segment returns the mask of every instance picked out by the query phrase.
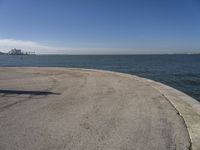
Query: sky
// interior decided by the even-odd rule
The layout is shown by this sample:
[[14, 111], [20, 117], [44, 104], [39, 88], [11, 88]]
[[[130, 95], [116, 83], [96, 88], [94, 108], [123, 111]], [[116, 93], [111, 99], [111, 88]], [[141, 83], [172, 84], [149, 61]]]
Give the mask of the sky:
[[178, 53], [200, 53], [200, 0], [0, 0], [0, 51], [6, 52], [13, 48], [18, 48], [27, 51], [34, 51], [39, 54], [155, 54]]

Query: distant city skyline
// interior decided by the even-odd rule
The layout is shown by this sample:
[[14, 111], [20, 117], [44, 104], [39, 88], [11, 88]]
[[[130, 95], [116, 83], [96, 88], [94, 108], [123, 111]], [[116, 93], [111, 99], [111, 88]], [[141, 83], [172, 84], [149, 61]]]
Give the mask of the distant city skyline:
[[45, 0], [41, 1], [37, 0], [0, 0], [0, 51], [6, 52], [13, 48], [23, 49], [26, 51], [34, 51], [39, 54], [162, 54], [185, 53], [200, 53], [200, 0], [112, 0], [60, 0], [56, 1], [52, 0]]

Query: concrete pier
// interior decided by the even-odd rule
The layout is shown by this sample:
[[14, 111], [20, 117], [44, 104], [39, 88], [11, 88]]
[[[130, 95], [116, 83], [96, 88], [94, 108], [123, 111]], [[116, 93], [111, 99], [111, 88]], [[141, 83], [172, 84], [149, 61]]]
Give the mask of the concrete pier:
[[0, 68], [0, 149], [3, 150], [98, 150], [191, 150], [200, 150], [200, 103], [183, 93], [165, 85], [146, 79], [126, 74], [95, 70], [62, 68]]

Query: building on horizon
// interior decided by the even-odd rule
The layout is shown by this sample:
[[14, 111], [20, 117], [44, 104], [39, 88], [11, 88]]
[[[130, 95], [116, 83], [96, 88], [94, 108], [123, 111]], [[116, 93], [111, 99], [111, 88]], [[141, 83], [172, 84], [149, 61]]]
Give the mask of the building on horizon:
[[11, 49], [8, 53], [10, 55], [24, 55], [24, 54], [21, 49], [19, 49], [13, 48], [15, 49]]
[[8, 53], [8, 55], [35, 55], [35, 52], [24, 52], [20, 49], [13, 48], [15, 49], [11, 49]]

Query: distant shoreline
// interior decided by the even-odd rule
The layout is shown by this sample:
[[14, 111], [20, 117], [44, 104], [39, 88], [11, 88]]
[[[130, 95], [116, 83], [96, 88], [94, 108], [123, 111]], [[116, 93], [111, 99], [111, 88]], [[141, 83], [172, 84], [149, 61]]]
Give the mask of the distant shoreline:
[[38, 56], [43, 55], [41, 56], [48, 55], [54, 55], [63, 56], [61, 55], [66, 56], [66, 55], [73, 56], [99, 56], [97, 55], [102, 56], [121, 56], [119, 55], [124, 56], [135, 56], [133, 55], [140, 56], [144, 56], [159, 55], [200, 55], [200, 53], [194, 54], [185, 54], [187, 53], [183, 54], [185, 53], [181, 54], [11, 54], [0, 52], [0, 55], [6, 55], [17, 56], [32, 55], [36, 55]]

